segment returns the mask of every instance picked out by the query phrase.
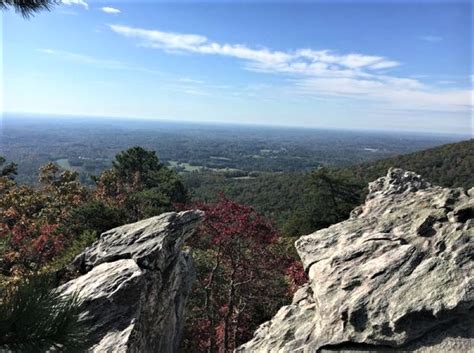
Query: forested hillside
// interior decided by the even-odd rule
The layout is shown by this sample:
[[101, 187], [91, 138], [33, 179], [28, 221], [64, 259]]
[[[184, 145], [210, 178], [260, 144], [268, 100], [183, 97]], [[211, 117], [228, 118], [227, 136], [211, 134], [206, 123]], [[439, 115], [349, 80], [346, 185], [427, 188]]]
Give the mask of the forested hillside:
[[[329, 215], [327, 221], [320, 222], [322, 211], [334, 210], [328, 193], [328, 183], [320, 183], [321, 176], [316, 173], [309, 173], [261, 174], [254, 178], [226, 178], [223, 174], [213, 173], [191, 173], [185, 176], [185, 184], [191, 192], [194, 199], [211, 201], [216, 199], [219, 192], [236, 201], [253, 206], [257, 210], [275, 221], [278, 226], [286, 232], [301, 233], [312, 231], [315, 226], [314, 222], [323, 225], [336, 219], [347, 217], [349, 210], [363, 199], [366, 187], [369, 182], [385, 174], [390, 167], [398, 167], [416, 172], [434, 184], [450, 187], [462, 187], [469, 188], [474, 186], [474, 140], [470, 140], [446, 145], [422, 151], [349, 167], [341, 168], [323, 168], [336, 186], [345, 183], [352, 184], [353, 202], [342, 200], [344, 211], [335, 217]], [[298, 223], [300, 229], [296, 229], [290, 225]], [[304, 226], [306, 220], [309, 224]]]
[[474, 343], [472, 240], [474, 189], [474, 135], [472, 129], [472, 60], [465, 54], [472, 47], [470, 1], [346, 1], [343, 6], [334, 1], [205, 1], [162, 1], [0, 0], [5, 87], [0, 120], [0, 353], [86, 353], [111, 352], [214, 353], [357, 351], [471, 351]]
[[[81, 183], [77, 172], [63, 169], [55, 163], [49, 163], [40, 168], [37, 186], [22, 185], [16, 181], [17, 165], [0, 156], [0, 333], [0, 351], [45, 352], [50, 350], [36, 348], [54, 343], [70, 352], [69, 346], [88, 342], [89, 337], [85, 328], [78, 324], [78, 302], [73, 296], [62, 304], [50, 289], [82, 274], [80, 269], [68, 266], [86, 247], [96, 241], [103, 232], [117, 226], [142, 220], [174, 210], [199, 209], [204, 210], [205, 216], [192, 239], [186, 244], [192, 248], [197, 277], [192, 297], [188, 305], [189, 312], [182, 344], [185, 352], [206, 351], [230, 351], [248, 339], [261, 322], [268, 320], [278, 307], [288, 302], [293, 291], [306, 280], [300, 263], [295, 259], [291, 243], [273, 225], [272, 221], [260, 215], [252, 208], [222, 197], [215, 203], [190, 203], [178, 173], [160, 161], [155, 152], [136, 146], [116, 154], [110, 168], [93, 178], [95, 185], [90, 187]], [[39, 285], [30, 278], [44, 278]], [[32, 345], [33, 350], [24, 350], [24, 344]], [[44, 337], [52, 337], [53, 343], [45, 342]], [[38, 320], [52, 325], [39, 325]], [[268, 292], [274, 293], [272, 298], [267, 297]], [[27, 308], [28, 315], [21, 311]], [[22, 348], [13, 351], [13, 346]]]
[[[474, 153], [474, 139], [408, 155], [350, 167], [339, 168], [321, 167], [309, 173], [261, 173], [254, 177], [235, 177], [227, 173], [206, 173], [202, 172], [179, 174], [160, 161], [154, 151], [133, 147], [116, 155], [111, 167], [93, 179], [95, 184], [92, 188], [81, 183], [78, 173], [49, 162], [40, 169], [38, 186], [21, 185], [15, 181], [16, 164], [0, 157], [0, 288], [15, 286], [16, 279], [44, 273], [52, 275], [58, 281], [77, 276], [64, 267], [103, 231], [119, 225], [147, 218], [171, 210], [192, 208], [205, 210], [206, 218], [196, 237], [189, 244], [193, 249], [200, 285], [195, 287], [190, 304], [191, 309], [186, 326], [183, 349], [190, 352], [197, 345], [201, 350], [224, 345], [229, 351], [248, 339], [258, 325], [269, 318], [306, 278], [296, 255], [293, 244], [297, 236], [311, 233], [346, 219], [353, 208], [363, 202], [368, 182], [383, 174], [391, 167], [399, 167], [417, 172], [433, 183], [448, 186], [473, 187]], [[234, 323], [242, 319], [248, 324], [231, 341], [221, 339], [240, 326]], [[234, 280], [241, 284], [231, 292], [239, 297], [241, 307], [232, 305], [234, 296], [228, 296], [227, 289]], [[210, 291], [216, 294], [211, 304], [206, 298]], [[276, 295], [270, 299], [261, 294], [269, 290]], [[251, 276], [253, 282], [248, 282], [246, 275]]]
[[381, 160], [371, 163], [362, 164], [351, 168], [357, 174], [366, 180], [372, 180], [384, 174], [389, 167], [398, 167], [416, 172], [432, 183], [448, 187], [460, 187], [469, 188], [474, 186], [474, 139], [465, 141], [441, 146], [409, 154]]

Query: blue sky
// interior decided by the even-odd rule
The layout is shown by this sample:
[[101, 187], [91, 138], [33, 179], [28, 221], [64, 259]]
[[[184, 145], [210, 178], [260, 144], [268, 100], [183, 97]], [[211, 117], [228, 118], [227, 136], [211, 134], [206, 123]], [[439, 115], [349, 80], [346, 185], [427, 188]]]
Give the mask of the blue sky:
[[311, 1], [302, 2], [212, 1], [204, 2], [192, 1], [158, 2], [63, 0], [64, 5], [26, 20], [10, 11], [2, 15], [3, 58], [2, 111], [68, 115], [82, 115], [238, 123], [248, 123], [338, 128], [402, 130], [429, 132], [472, 133], [472, 51], [471, 3], [467, 1]]

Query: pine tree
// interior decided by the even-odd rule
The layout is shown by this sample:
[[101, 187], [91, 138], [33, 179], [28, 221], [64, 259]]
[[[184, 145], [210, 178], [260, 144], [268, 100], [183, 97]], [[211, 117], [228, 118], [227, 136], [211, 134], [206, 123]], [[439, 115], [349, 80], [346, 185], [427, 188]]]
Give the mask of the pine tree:
[[0, 352], [40, 353], [45, 352], [85, 352], [90, 345], [90, 330], [86, 319], [81, 316], [80, 300], [77, 295], [65, 296], [54, 290], [54, 283], [50, 277], [45, 275], [38, 275], [22, 280], [18, 283], [7, 287], [3, 286], [0, 301]]

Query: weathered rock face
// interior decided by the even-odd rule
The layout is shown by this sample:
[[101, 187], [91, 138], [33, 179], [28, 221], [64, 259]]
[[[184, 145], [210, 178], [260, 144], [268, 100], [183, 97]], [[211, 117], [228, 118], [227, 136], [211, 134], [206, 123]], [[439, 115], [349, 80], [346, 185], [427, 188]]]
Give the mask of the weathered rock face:
[[92, 323], [94, 345], [89, 352], [141, 352], [177, 352], [183, 321], [184, 306], [194, 278], [194, 273], [191, 256], [181, 250], [184, 241], [193, 234], [195, 228], [202, 217], [201, 211], [188, 211], [179, 213], [169, 213], [113, 229], [102, 234], [99, 240], [77, 257], [73, 264], [83, 275], [63, 285], [58, 289], [66, 293], [78, 292], [83, 301], [84, 313]]
[[274, 318], [260, 327], [251, 341], [239, 348], [237, 352], [277, 352], [374, 351], [395, 350], [427, 352], [474, 352], [474, 241], [474, 188], [469, 191], [432, 186], [416, 174], [393, 168], [387, 175], [370, 184], [366, 203], [353, 211], [350, 219], [299, 239], [295, 244], [309, 276], [309, 282], [296, 293], [291, 305], [281, 308]]

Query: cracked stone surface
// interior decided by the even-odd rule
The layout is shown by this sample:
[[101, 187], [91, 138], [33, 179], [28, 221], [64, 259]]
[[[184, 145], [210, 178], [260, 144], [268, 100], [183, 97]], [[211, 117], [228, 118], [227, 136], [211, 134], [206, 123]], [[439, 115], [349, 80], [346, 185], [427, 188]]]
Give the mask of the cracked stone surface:
[[83, 275], [57, 288], [64, 293], [77, 293], [82, 300], [84, 315], [91, 322], [94, 344], [90, 351], [95, 353], [112, 352], [131, 352], [135, 353], [158, 352], [168, 353], [177, 351], [181, 336], [185, 304], [194, 278], [194, 269], [190, 255], [181, 250], [184, 241], [193, 234], [203, 215], [201, 211], [188, 211], [177, 213], [167, 213], [135, 223], [122, 226], [103, 233], [98, 241], [88, 248], [74, 260], [73, 264]]
[[371, 183], [365, 204], [355, 209], [348, 220], [300, 238], [295, 244], [309, 277], [309, 282], [297, 291], [291, 305], [281, 308], [271, 321], [265, 323], [256, 331], [253, 339], [237, 349], [237, 352], [346, 352], [367, 351], [474, 352], [474, 265], [474, 190], [452, 189], [433, 186], [414, 173], [392, 168], [386, 176]]

